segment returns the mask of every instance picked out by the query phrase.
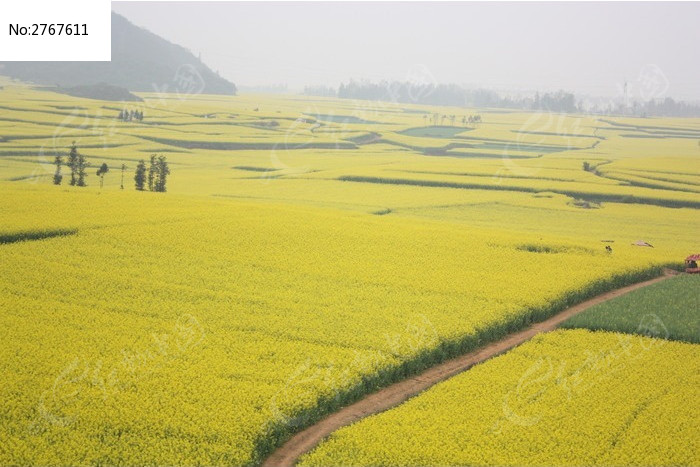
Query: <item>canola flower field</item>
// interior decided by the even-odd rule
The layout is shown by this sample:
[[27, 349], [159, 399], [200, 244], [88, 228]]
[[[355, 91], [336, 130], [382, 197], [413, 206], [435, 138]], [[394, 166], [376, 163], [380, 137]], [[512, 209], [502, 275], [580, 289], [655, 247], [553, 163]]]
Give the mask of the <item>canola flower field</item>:
[[640, 336], [583, 330], [561, 330], [537, 336], [523, 345], [440, 384], [393, 410], [367, 418], [354, 425], [339, 430], [304, 459], [299, 465], [561, 465], [697, 465], [700, 461], [697, 444], [700, 432], [695, 415], [700, 407], [700, 346]]
[[[697, 447], [700, 428], [693, 414], [699, 407], [697, 386], [700, 378], [698, 310], [700, 277], [688, 275], [671, 278], [597, 305], [568, 319], [561, 327], [570, 328], [544, 334], [502, 356], [490, 360], [427, 391], [395, 409], [369, 418], [338, 431], [302, 460], [301, 465], [696, 465], [700, 460]], [[689, 342], [678, 346], [676, 339]]]
[[[7, 379], [0, 388], [0, 464], [225, 465], [256, 464], [291, 433], [364, 394], [446, 358], [474, 348], [594, 294], [657, 274], [663, 266], [676, 266], [697, 247], [700, 176], [697, 119], [602, 119], [595, 117], [430, 107], [288, 96], [175, 96], [141, 93], [144, 102], [127, 104], [144, 112], [144, 122], [122, 122], [116, 118], [125, 104], [64, 96], [15, 82], [3, 82], [0, 91], [0, 263], [7, 272], [0, 277], [0, 366]], [[105, 161], [110, 167], [103, 189], [92, 172], [85, 188], [51, 185], [54, 155], [67, 153], [73, 140], [95, 169]], [[166, 154], [172, 171], [166, 194], [133, 191], [133, 169], [153, 153]], [[482, 115], [482, 123], [466, 127], [429, 126], [427, 115], [458, 113]], [[683, 401], [694, 395], [679, 385], [671, 395]], [[120, 190], [120, 165], [127, 164], [125, 190]], [[651, 422], [639, 427], [641, 437], [656, 429]], [[655, 362], [666, 362], [666, 353], [649, 353]], [[654, 248], [632, 246], [636, 240], [650, 241]], [[596, 172], [582, 170], [583, 161], [596, 166]]]

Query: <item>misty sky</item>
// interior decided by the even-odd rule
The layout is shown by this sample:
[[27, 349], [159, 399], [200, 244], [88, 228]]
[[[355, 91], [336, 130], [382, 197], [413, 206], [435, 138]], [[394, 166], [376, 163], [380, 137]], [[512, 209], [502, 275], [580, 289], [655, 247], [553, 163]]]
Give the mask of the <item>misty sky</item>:
[[204, 62], [238, 85], [287, 84], [292, 91], [308, 84], [336, 85], [350, 79], [395, 80], [460, 84], [504, 90], [569, 90], [585, 95], [618, 96], [626, 79], [630, 97], [650, 95], [700, 100], [700, 3], [427, 3], [409, 2], [405, 3], [145, 2], [112, 2], [112, 9], [139, 25], [202, 56]]

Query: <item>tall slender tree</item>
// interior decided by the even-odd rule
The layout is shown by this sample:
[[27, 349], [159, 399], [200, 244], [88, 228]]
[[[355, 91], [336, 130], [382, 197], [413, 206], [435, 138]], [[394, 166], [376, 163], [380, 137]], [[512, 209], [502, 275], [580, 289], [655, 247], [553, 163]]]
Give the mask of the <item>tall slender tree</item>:
[[121, 169], [121, 182], [120, 189], [123, 190], [124, 190], [124, 178], [125, 172], [127, 168], [125, 164], [122, 164]]
[[78, 152], [77, 167], [77, 180], [76, 185], [82, 187], [87, 186], [85, 179], [87, 176], [86, 170], [89, 165], [84, 155]]
[[144, 191], [145, 187], [146, 179], [146, 173], [147, 171], [145, 162], [142, 158], [137, 165], [135, 174], [134, 178], [136, 190], [140, 191]]
[[53, 178], [53, 183], [56, 185], [61, 185], [63, 176], [61, 172], [62, 168], [63, 160], [62, 156], [60, 154], [56, 154], [54, 164], [56, 165], [56, 169]]
[[79, 155], [77, 148], [76, 142], [74, 140], [69, 153], [68, 160], [68, 166], [71, 172], [71, 176], [70, 185], [75, 186], [77, 182], [78, 163]]
[[155, 191], [160, 192], [166, 192], [167, 190], [166, 185], [167, 177], [170, 173], [169, 167], [167, 162], [166, 157], [162, 155], [158, 157], [157, 164], [157, 179], [155, 187]]
[[148, 171], [148, 187], [149, 191], [155, 191], [155, 186], [157, 185], [158, 167], [157, 155], [153, 153], [150, 157], [150, 163]]
[[104, 177], [107, 172], [109, 172], [109, 168], [107, 164], [106, 163], [102, 163], [102, 164], [99, 168], [96, 173], [96, 175], [100, 177], [100, 189], [104, 188], [103, 187], [104, 181]]

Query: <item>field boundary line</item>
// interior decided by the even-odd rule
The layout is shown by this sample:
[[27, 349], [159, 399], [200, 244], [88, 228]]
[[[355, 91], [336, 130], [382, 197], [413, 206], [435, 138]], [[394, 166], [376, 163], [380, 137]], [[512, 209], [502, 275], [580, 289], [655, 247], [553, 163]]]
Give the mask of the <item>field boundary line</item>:
[[529, 340], [538, 334], [553, 330], [569, 318], [593, 306], [667, 279], [678, 273], [665, 268], [661, 276], [608, 291], [572, 306], [540, 322], [533, 324], [525, 329], [508, 335], [503, 338], [472, 351], [429, 368], [414, 376], [397, 382], [368, 395], [357, 401], [329, 415], [294, 435], [269, 455], [262, 464], [263, 467], [293, 467], [300, 457], [313, 449], [323, 440], [337, 430], [367, 417], [393, 408], [431, 387], [443, 381], [467, 370], [473, 366], [505, 352]]

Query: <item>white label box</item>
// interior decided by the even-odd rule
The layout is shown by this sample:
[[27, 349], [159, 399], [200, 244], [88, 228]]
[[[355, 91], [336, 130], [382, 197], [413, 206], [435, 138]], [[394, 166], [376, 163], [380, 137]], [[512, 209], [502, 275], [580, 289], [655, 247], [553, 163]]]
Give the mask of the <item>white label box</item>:
[[107, 0], [14, 0], [0, 2], [0, 61], [109, 61], [111, 57], [111, 2]]

